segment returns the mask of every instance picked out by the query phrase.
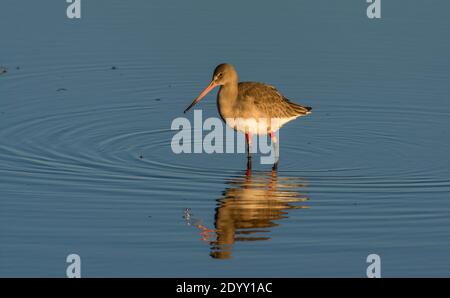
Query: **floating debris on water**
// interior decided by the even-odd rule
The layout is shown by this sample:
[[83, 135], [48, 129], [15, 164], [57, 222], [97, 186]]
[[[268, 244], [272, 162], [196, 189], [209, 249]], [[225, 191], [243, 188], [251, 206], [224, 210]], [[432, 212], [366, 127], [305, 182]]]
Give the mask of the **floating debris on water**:
[[116, 66], [112, 66], [111, 69], [112, 70], [116, 70], [118, 68]]
[[65, 88], [58, 88], [56, 91], [58, 92], [67, 91], [67, 89]]
[[7, 69], [5, 67], [1, 67], [0, 65], [0, 74], [2, 74], [7, 73]]

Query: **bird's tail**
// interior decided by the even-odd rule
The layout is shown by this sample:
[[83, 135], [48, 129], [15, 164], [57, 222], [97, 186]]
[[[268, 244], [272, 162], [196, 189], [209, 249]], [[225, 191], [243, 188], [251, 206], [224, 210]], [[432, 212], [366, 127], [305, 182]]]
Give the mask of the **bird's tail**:
[[290, 105], [292, 109], [296, 114], [300, 116], [303, 115], [307, 115], [311, 113], [312, 109], [311, 107], [303, 106], [300, 105], [292, 102], [290, 102]]

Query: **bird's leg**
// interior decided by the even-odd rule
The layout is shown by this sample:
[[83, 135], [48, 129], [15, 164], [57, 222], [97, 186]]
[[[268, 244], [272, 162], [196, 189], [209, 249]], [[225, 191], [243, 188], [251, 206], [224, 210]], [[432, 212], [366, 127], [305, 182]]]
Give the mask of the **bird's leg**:
[[247, 143], [247, 154], [248, 152], [247, 159], [247, 169], [251, 169], [251, 157], [252, 159], [251, 152], [251, 137], [250, 133], [246, 132], [245, 135]]
[[277, 169], [279, 160], [278, 151], [278, 142], [275, 133], [271, 131], [270, 133], [269, 133], [274, 147], [275, 153], [275, 161], [273, 165], [272, 169], [275, 170]]
[[252, 140], [251, 142], [251, 137], [250, 133], [246, 132], [245, 135], [247, 143], [247, 148], [248, 158], [252, 159], [251, 158], [251, 146]]

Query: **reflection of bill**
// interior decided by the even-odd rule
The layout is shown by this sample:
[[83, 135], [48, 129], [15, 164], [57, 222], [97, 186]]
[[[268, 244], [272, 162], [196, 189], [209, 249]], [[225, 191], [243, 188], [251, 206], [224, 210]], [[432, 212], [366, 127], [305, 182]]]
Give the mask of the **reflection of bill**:
[[192, 216], [190, 208], [186, 208], [184, 211], [184, 215], [183, 217], [187, 225], [196, 227], [200, 230], [201, 240], [206, 241], [208, 241], [211, 237], [215, 231], [216, 230], [209, 229], [205, 227], [200, 219], [195, 218]]
[[308, 208], [297, 203], [303, 203], [309, 199], [298, 191], [307, 185], [304, 179], [292, 177], [278, 177], [276, 170], [252, 173], [249, 169], [244, 175], [232, 178], [226, 182], [229, 187], [225, 189], [222, 197], [218, 199], [215, 217], [215, 229], [210, 229], [204, 226], [200, 221], [191, 219], [190, 223], [200, 229], [202, 240], [210, 242], [211, 248], [211, 257], [221, 259], [227, 259], [231, 257], [234, 243], [241, 241], [261, 241], [270, 239], [268, 234], [271, 228], [278, 226], [277, 221], [288, 217], [288, 210]]

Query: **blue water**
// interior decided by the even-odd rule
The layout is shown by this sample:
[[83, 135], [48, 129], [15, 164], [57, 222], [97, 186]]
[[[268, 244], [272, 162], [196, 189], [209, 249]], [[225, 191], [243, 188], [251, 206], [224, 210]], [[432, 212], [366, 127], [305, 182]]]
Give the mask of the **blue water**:
[[[0, 276], [66, 276], [66, 255], [78, 253], [82, 261], [82, 276], [240, 276], [338, 276], [365, 277], [368, 254], [380, 254], [382, 276], [449, 276], [450, 226], [450, 51], [448, 1], [382, 1], [382, 20], [369, 20], [366, 16], [366, 1], [197, 1], [82, 1], [82, 20], [67, 20], [65, 1], [2, 1], [0, 3]], [[242, 81], [263, 81], [274, 85], [293, 101], [313, 107], [312, 114], [287, 124], [280, 132], [280, 163], [277, 171], [254, 160], [252, 172], [247, 171], [245, 154], [173, 154], [170, 144], [175, 132], [170, 129], [172, 122], [209, 82], [214, 67], [223, 61], [234, 64]], [[214, 93], [197, 105], [205, 118], [218, 115]]]

